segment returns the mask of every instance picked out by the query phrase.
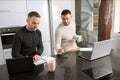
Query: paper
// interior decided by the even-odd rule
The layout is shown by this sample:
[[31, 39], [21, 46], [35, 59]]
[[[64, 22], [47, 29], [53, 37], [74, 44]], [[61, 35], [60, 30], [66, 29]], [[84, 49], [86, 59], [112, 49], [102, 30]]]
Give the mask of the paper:
[[33, 63], [36, 65], [38, 65], [48, 62], [46, 61], [41, 59], [38, 61]]
[[80, 48], [80, 51], [92, 51], [93, 48]]
[[43, 56], [41, 57], [42, 59], [47, 61], [51, 59], [56, 59], [54, 57], [48, 56]]
[[56, 59], [54, 57], [48, 56], [41, 56], [40, 60], [36, 62], [34, 62], [35, 65], [39, 65], [47, 62], [47, 61], [51, 59]]

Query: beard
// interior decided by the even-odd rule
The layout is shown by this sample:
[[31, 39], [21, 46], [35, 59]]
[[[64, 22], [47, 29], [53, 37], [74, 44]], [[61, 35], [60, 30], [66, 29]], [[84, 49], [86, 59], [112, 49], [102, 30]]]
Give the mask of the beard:
[[69, 22], [63, 22], [64, 25], [67, 26], [71, 23]]

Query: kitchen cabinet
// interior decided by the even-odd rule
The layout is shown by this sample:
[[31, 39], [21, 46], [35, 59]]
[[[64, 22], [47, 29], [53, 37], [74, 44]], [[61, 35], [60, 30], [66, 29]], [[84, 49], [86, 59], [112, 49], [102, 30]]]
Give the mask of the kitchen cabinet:
[[[5, 60], [4, 60], [4, 54], [3, 54], [2, 46], [1, 46], [3, 44], [1, 43], [1, 37], [0, 37], [0, 65], [5, 63]], [[1, 36], [1, 35], [0, 35]]]
[[4, 56], [4, 58], [7, 59], [12, 58], [11, 51], [12, 53], [12, 49], [5, 49], [3, 50]]
[[0, 0], [0, 27], [6, 27], [13, 26], [11, 27], [17, 26], [21, 26], [25, 25], [26, 21], [25, 23], [26, 13], [27, 15], [26, 10], [26, 0], [16, 0], [18, 1], [14, 0]]

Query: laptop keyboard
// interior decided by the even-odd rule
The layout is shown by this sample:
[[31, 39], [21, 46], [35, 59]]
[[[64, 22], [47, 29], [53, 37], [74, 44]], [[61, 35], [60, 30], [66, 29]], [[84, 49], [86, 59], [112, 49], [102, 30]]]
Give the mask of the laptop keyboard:
[[86, 58], [90, 59], [92, 54], [92, 51], [81, 51], [80, 53], [80, 57]]

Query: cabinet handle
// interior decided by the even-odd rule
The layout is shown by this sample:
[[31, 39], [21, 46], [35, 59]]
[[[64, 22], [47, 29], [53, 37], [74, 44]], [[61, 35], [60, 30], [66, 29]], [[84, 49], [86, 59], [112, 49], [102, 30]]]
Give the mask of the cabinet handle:
[[10, 12], [10, 10], [0, 10], [0, 12]]

